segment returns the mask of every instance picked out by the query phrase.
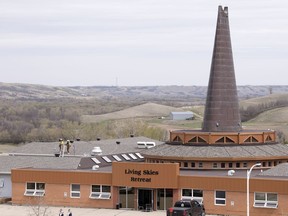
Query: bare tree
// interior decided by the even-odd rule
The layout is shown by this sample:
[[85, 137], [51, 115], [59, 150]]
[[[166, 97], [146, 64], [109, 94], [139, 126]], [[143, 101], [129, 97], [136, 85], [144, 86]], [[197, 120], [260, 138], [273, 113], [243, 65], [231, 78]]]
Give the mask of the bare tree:
[[28, 214], [26, 215], [31, 216], [50, 216], [51, 214], [50, 209], [49, 211], [49, 206], [46, 205], [44, 201], [44, 197], [42, 196], [38, 196], [34, 197], [31, 197], [30, 201], [29, 202]]

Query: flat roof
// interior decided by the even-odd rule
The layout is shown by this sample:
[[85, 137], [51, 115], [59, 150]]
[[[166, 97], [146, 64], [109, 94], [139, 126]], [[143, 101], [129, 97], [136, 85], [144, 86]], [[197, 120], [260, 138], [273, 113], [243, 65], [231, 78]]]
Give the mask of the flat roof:
[[[103, 155], [113, 154], [117, 154], [127, 152], [138, 152], [146, 149], [141, 149], [137, 148], [137, 142], [140, 141], [150, 142], [148, 141], [154, 142], [158, 145], [165, 143], [163, 142], [151, 139], [146, 137], [141, 136], [139, 137], [131, 137], [125, 138], [113, 139], [90, 141], [75, 141], [71, 144], [70, 151], [70, 156], [90, 156], [91, 152], [94, 147], [100, 147]], [[30, 142], [32, 143], [23, 144], [12, 150], [11, 154], [28, 155], [53, 155], [57, 152], [59, 152], [59, 142]], [[120, 142], [120, 144], [116, 144], [116, 142]]]
[[11, 173], [11, 169], [16, 168], [30, 168], [53, 169], [69, 169], [73, 170], [77, 169], [79, 164], [80, 164], [81, 158], [91, 157], [91, 152], [94, 147], [100, 147], [102, 151], [102, 156], [107, 155], [118, 155], [122, 153], [140, 153], [146, 149], [139, 149], [136, 142], [140, 141], [151, 142], [155, 142], [156, 146], [165, 143], [163, 142], [140, 136], [141, 137], [131, 137], [125, 138], [90, 141], [89, 142], [83, 141], [74, 141], [70, 148], [70, 154], [67, 154], [63, 157], [55, 157], [55, 153], [59, 153], [59, 142], [33, 142], [25, 144], [22, 144], [17, 147], [13, 148], [11, 152], [0, 154], [0, 173]]
[[64, 169], [68, 169], [73, 170], [77, 169], [78, 165], [80, 162], [81, 158], [77, 157], [56, 157], [30, 156], [18, 156], [0, 155], [0, 173], [11, 173], [11, 169], [16, 168], [37, 168]]

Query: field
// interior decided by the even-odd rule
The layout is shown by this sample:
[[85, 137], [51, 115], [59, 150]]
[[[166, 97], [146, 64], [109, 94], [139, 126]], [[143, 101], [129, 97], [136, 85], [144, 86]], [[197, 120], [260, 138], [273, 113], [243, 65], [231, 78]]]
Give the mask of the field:
[[[82, 121], [92, 122], [96, 122], [119, 119], [123, 119], [136, 118], [144, 120], [151, 125], [166, 129], [167, 131], [175, 129], [200, 129], [203, 120], [204, 110], [204, 106], [185, 106], [180, 108], [176, 108], [171, 106], [166, 106], [153, 103], [144, 104], [119, 111], [102, 115], [86, 115], [82, 117]], [[282, 107], [265, 111], [254, 118], [242, 124], [244, 129], [271, 129], [275, 130], [280, 133], [283, 133], [288, 138], [288, 107]], [[240, 101], [240, 107], [246, 108], [250, 106], [255, 107], [262, 104], [276, 103], [278, 101], [284, 101], [288, 99], [287, 94], [273, 94], [263, 97], [249, 99]], [[169, 119], [169, 113], [172, 111], [186, 111], [188, 110], [194, 112], [195, 120], [175, 121]]]

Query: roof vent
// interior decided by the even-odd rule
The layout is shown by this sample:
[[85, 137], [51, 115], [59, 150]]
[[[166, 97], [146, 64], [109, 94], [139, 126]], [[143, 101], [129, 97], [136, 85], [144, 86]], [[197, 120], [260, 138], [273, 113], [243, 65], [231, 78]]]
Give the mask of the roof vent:
[[140, 148], [152, 148], [156, 146], [156, 143], [154, 142], [150, 142], [140, 141], [138, 142], [137, 143], [137, 147]]
[[91, 152], [91, 155], [94, 156], [98, 155], [102, 155], [102, 151], [100, 147], [94, 147]]
[[98, 170], [99, 169], [99, 165], [93, 165], [92, 168], [92, 170]]
[[116, 141], [116, 144], [120, 144], [120, 141]]

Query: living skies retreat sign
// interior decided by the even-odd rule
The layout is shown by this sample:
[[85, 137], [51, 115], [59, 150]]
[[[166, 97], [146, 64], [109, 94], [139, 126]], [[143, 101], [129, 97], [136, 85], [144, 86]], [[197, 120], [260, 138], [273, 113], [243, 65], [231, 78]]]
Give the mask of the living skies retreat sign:
[[112, 162], [112, 184], [116, 186], [124, 186], [154, 188], [172, 188], [177, 187], [178, 178], [179, 172], [179, 164], [175, 163], [156, 163], [134, 162]]
[[149, 169], [151, 170], [139, 170], [129, 169], [125, 169], [125, 174], [128, 175], [134, 175], [130, 177], [132, 183], [133, 181], [140, 182], [151, 182], [152, 178], [149, 176], [154, 175], [159, 175], [159, 171], [157, 170], [158, 171], [153, 170]]

